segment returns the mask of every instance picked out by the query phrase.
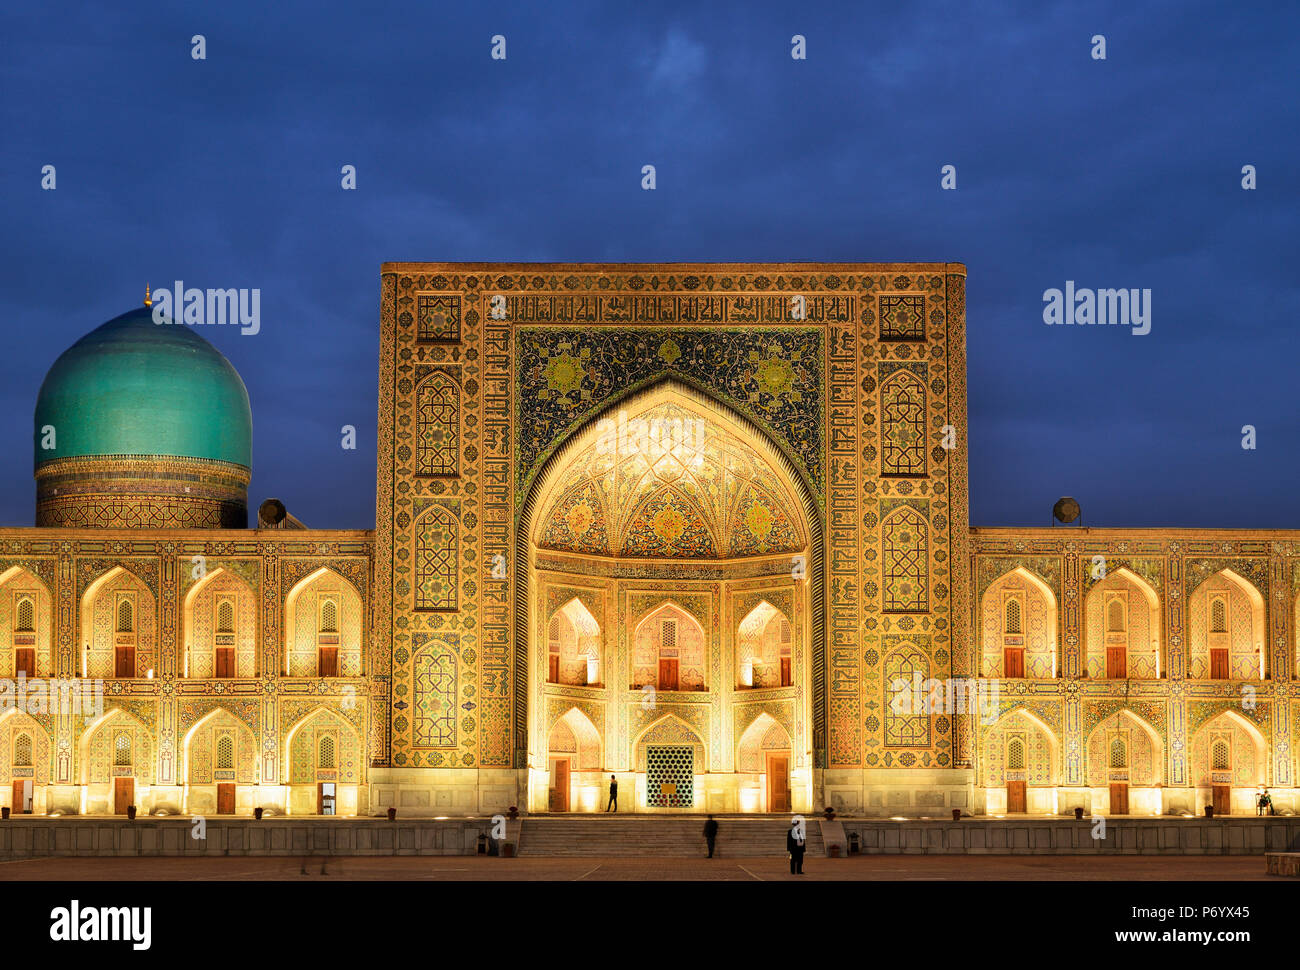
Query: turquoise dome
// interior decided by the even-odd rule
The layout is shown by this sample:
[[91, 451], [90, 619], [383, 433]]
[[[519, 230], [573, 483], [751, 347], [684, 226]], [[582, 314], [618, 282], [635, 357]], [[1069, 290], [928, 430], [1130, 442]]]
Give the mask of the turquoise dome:
[[[164, 456], [216, 460], [251, 468], [252, 419], [247, 389], [233, 365], [192, 327], [167, 321], [156, 325], [150, 306], [142, 306], [111, 320], [81, 338], [55, 361], [41, 386], [35, 408], [35, 465], [59, 458], [119, 455]], [[54, 427], [56, 448], [42, 448], [43, 427]]]

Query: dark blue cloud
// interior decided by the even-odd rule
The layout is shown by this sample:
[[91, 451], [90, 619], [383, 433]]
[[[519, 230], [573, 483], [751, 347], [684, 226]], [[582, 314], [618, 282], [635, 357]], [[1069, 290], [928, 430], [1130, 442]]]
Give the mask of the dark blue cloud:
[[[1089, 525], [1300, 526], [1300, 513], [1286, 499], [1300, 469], [1300, 422], [1292, 405], [1297, 238], [1297, 7], [1193, 3], [871, 5], [847, 4], [364, 4], [336, 11], [296, 2], [269, 5], [10, 5], [0, 17], [1, 310], [8, 347], [0, 359], [0, 447], [13, 458], [0, 480], [0, 522], [24, 525], [32, 520], [29, 417], [44, 370], [78, 336], [138, 302], [145, 281], [262, 288], [262, 334], [208, 333], [246, 378], [255, 412], [253, 501], [275, 493], [312, 526], [370, 527], [373, 515], [379, 264], [386, 260], [953, 260], [967, 263], [972, 522], [1042, 525], [1059, 494], [1078, 497]], [[1041, 294], [1071, 278], [1081, 286], [1151, 288], [1152, 334], [1044, 326]], [[940, 192], [939, 167], [957, 165], [959, 190]], [[1240, 190], [1240, 167], [1258, 165], [1259, 190]], [[341, 165], [357, 165], [358, 191], [340, 191]], [[360, 429], [358, 451], [338, 447], [342, 424]], [[39, 190], [43, 164], [58, 166], [58, 190]], [[657, 165], [658, 190], [640, 190], [641, 165]], [[1088, 57], [1092, 34], [1107, 35], [1107, 61]], [[507, 36], [507, 61], [489, 59], [492, 34]], [[792, 34], [807, 36], [807, 61], [790, 60]], [[190, 59], [190, 36], [206, 35], [208, 60]], [[1244, 424], [1258, 427], [1258, 450], [1239, 447]]]

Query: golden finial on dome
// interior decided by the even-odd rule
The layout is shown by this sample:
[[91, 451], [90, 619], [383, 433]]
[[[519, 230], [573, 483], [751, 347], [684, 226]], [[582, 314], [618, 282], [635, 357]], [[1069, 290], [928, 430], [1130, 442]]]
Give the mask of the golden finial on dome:
[[144, 300], [144, 304], [146, 307], [151, 306], [152, 302], [150, 292], [150, 287], [148, 283], [146, 285], [146, 295]]

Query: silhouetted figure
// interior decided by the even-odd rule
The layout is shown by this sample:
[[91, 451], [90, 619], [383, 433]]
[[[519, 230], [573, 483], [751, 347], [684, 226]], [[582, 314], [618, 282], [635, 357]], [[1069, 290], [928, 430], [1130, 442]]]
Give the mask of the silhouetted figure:
[[709, 815], [704, 827], [703, 833], [706, 840], [708, 851], [708, 858], [712, 858], [714, 854], [717, 834], [718, 830], [718, 824], [713, 815]]
[[803, 830], [799, 826], [797, 822], [792, 822], [791, 827], [787, 835], [787, 848], [790, 858], [790, 874], [803, 874], [802, 866], [806, 848]]
[[1262, 793], [1258, 796], [1257, 803], [1257, 816], [1263, 816], [1265, 809], [1268, 805], [1269, 799], [1267, 793]]
[[606, 812], [612, 811], [617, 812], [617, 803], [618, 783], [615, 775], [611, 774], [611, 781], [609, 787], [609, 801], [607, 805]]

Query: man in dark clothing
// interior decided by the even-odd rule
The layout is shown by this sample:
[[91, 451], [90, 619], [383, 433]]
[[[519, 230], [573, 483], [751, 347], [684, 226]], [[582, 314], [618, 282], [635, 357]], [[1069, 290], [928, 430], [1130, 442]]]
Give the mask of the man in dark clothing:
[[712, 815], [709, 815], [704, 827], [704, 836], [706, 840], [708, 851], [708, 858], [712, 858], [714, 854], [716, 840], [718, 829], [718, 824]]
[[617, 812], [617, 801], [618, 783], [615, 775], [611, 774], [611, 781], [609, 787], [609, 800], [605, 811], [609, 812], [612, 807], [613, 812]]
[[806, 848], [803, 829], [798, 821], [793, 821], [787, 836], [787, 847], [790, 857], [790, 868], [791, 874], [803, 874], [802, 868], [804, 855]]

